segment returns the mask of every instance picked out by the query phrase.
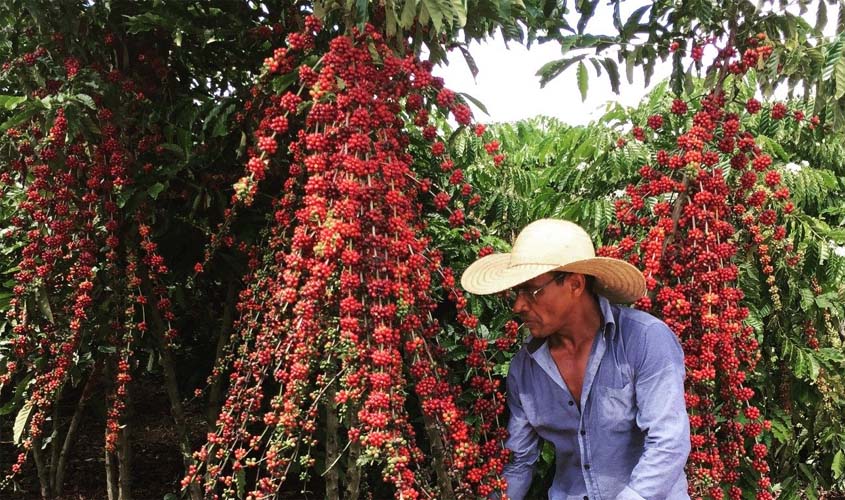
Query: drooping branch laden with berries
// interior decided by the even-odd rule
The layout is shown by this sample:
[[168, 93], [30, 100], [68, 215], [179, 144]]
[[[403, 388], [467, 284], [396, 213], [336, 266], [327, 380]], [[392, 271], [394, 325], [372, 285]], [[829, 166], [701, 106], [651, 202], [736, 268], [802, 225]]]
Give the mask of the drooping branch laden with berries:
[[[292, 155], [283, 188], [275, 195], [273, 219], [265, 244], [255, 256], [238, 308], [236, 351], [230, 356], [231, 384], [215, 430], [195, 456], [200, 465], [190, 471], [183, 483], [201, 482], [207, 494], [271, 499], [295, 471], [306, 471], [316, 464], [318, 437], [326, 411], [333, 413], [330, 442], [319, 472], [328, 476], [328, 497], [338, 498], [337, 468], [344, 463], [347, 498], [357, 498], [367, 466], [373, 465], [398, 498], [479, 498], [503, 487], [500, 472], [507, 459], [499, 417], [503, 409], [503, 397], [487, 360], [488, 341], [472, 334], [479, 320], [470, 314], [452, 273], [427, 233], [427, 212], [448, 211], [448, 225], [472, 241], [479, 232], [466, 224], [465, 210], [477, 201], [448, 156], [430, 118], [451, 113], [460, 125], [470, 125], [470, 109], [431, 75], [431, 66], [410, 55], [395, 54], [372, 27], [331, 37], [324, 52], [325, 35], [317, 18], [308, 17], [304, 31], [287, 35], [287, 43], [264, 62], [266, 93], [275, 78], [297, 75], [290, 91], [268, 92], [244, 178], [236, 184], [235, 205], [250, 205], [261, 181], [275, 170], [282, 152]], [[465, 326], [469, 388], [455, 386], [436, 336], [442, 327], [433, 315], [442, 292], [459, 307], [458, 320]], [[409, 417], [408, 405], [419, 405], [426, 424], [421, 428]], [[435, 478], [428, 477], [426, 462], [438, 459]], [[410, 148], [428, 148], [412, 156]], [[510, 328], [509, 342], [515, 340], [515, 328]], [[431, 447], [444, 456], [432, 457]]]

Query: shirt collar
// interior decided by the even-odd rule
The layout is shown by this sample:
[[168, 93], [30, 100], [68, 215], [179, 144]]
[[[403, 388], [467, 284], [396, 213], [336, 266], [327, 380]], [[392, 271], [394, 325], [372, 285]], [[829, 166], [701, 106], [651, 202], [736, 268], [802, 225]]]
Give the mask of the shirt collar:
[[601, 312], [603, 319], [604, 334], [609, 336], [611, 340], [615, 338], [617, 333], [616, 320], [614, 313], [614, 306], [610, 303], [608, 299], [601, 295], [597, 295]]

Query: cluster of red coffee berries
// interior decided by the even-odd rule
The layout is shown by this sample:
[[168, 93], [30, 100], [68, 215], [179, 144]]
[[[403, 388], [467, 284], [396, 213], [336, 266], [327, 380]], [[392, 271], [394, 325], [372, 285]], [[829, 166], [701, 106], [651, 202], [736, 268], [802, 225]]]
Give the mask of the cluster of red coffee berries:
[[[276, 493], [293, 462], [308, 468], [315, 460], [307, 451], [314, 444], [321, 405], [341, 414], [349, 461], [361, 460], [378, 465], [382, 476], [403, 499], [436, 495], [436, 488], [449, 488], [459, 495], [485, 496], [505, 486], [500, 475], [507, 458], [500, 416], [505, 406], [501, 388], [493, 380], [488, 353], [491, 342], [474, 333], [479, 320], [471, 314], [442, 253], [433, 247], [427, 228], [432, 209], [472, 243], [480, 234], [466, 224], [474, 193], [440, 141], [432, 118], [451, 113], [459, 124], [470, 125], [470, 108], [431, 74], [432, 65], [411, 55], [395, 54], [373, 27], [331, 39], [326, 50], [315, 43], [322, 28], [316, 18], [308, 17], [303, 31], [287, 35], [286, 44], [265, 61], [267, 83], [282, 73], [294, 73], [302, 90], [268, 94], [261, 108], [244, 178], [235, 185], [234, 204], [249, 204], [266, 177], [281, 177], [282, 190], [273, 194], [273, 223], [239, 300], [237, 328], [242, 346], [231, 360], [230, 388], [215, 431], [194, 457], [201, 463], [183, 482], [200, 481], [208, 494], [234, 494], [236, 472], [248, 467], [256, 479], [250, 495], [260, 499]], [[458, 307], [457, 321], [468, 331], [465, 342], [472, 383], [464, 391], [450, 381], [445, 355], [435, 338], [441, 327], [433, 316], [441, 294]], [[443, 471], [450, 483], [433, 486], [417, 471], [426, 456], [420, 448], [406, 406], [416, 399], [427, 422], [426, 431], [445, 451]], [[508, 348], [517, 334], [511, 326], [497, 345]], [[497, 153], [498, 143], [486, 145], [491, 156]], [[412, 145], [423, 151], [412, 157]]]

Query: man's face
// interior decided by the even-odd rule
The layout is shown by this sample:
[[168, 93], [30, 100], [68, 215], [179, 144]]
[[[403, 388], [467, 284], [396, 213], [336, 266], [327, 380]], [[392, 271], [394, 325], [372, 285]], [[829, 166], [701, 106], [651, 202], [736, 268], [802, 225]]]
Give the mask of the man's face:
[[511, 295], [515, 295], [512, 305], [513, 312], [519, 315], [523, 322], [524, 326], [528, 328], [532, 336], [536, 338], [544, 338], [561, 331], [565, 324], [568, 312], [571, 307], [573, 299], [566, 291], [565, 285], [570, 276], [566, 276], [555, 279], [555, 273], [549, 272], [521, 284], [511, 289]]

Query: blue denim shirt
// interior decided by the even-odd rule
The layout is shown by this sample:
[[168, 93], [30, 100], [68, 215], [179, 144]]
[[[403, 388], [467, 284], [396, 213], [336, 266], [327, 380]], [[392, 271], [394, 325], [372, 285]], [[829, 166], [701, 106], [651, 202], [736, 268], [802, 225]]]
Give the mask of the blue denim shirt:
[[510, 412], [508, 446], [513, 452], [513, 459], [505, 469], [509, 498], [522, 500], [530, 487], [541, 438], [555, 447], [555, 477], [548, 494], [550, 500], [667, 500], [689, 499], [684, 468], [690, 449], [689, 423], [684, 398], [684, 365], [682, 347], [673, 332], [660, 320], [642, 311], [610, 304], [603, 296], [598, 298], [604, 321], [593, 343], [585, 375], [579, 408], [563, 380], [544, 340], [530, 338], [512, 360], [507, 380], [508, 404]]

